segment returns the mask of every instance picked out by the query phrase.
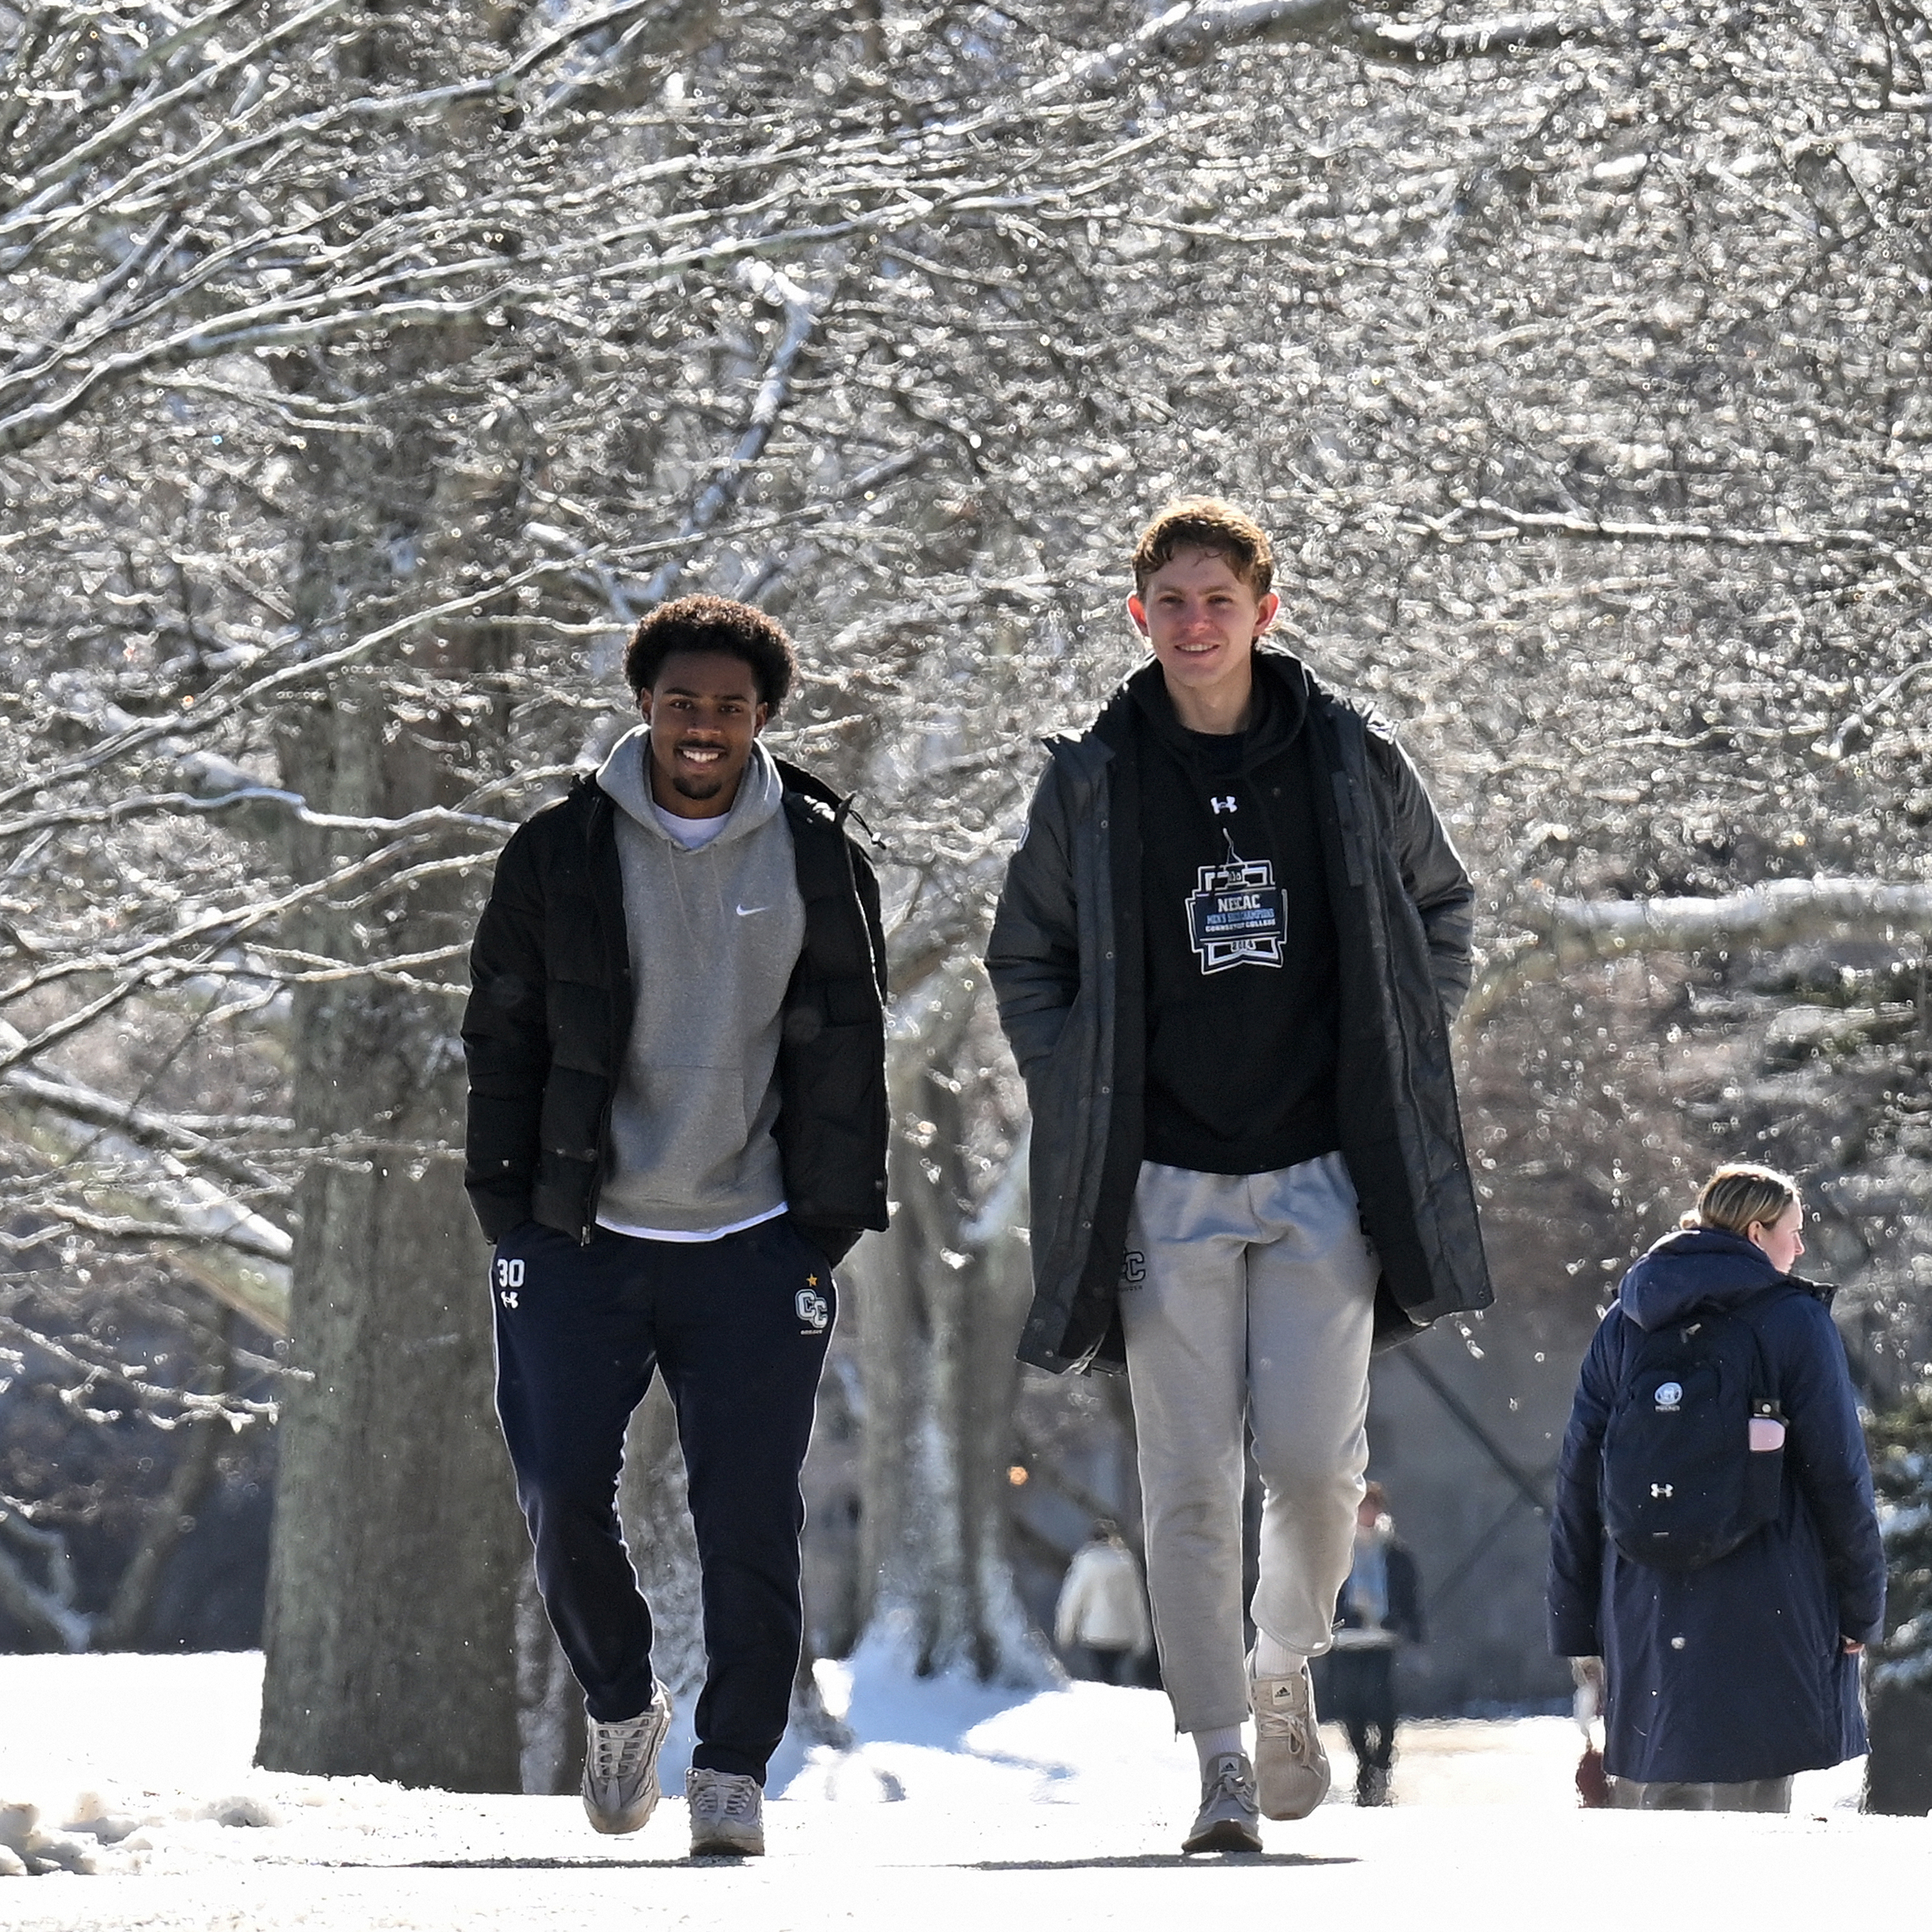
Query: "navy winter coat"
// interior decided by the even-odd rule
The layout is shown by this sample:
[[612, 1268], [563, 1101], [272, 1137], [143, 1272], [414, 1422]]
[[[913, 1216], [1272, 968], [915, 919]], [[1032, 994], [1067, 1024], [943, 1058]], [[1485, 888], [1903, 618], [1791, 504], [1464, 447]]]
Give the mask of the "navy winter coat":
[[1742, 1783], [1830, 1766], [1867, 1750], [1856, 1659], [1842, 1652], [1842, 1636], [1869, 1643], [1882, 1634], [1885, 1574], [1868, 1460], [1842, 1345], [1820, 1290], [1787, 1295], [1754, 1317], [1788, 1424], [1780, 1514], [1728, 1556], [1696, 1571], [1665, 1572], [1623, 1558], [1604, 1534], [1598, 1489], [1601, 1444], [1626, 1356], [1642, 1331], [1662, 1328], [1699, 1306], [1734, 1306], [1780, 1279], [1766, 1255], [1742, 1236], [1700, 1228], [1666, 1237], [1627, 1274], [1586, 1354], [1559, 1467], [1548, 1594], [1551, 1647], [1558, 1655], [1604, 1657], [1608, 1678], [1605, 1766], [1610, 1774], [1641, 1782]]

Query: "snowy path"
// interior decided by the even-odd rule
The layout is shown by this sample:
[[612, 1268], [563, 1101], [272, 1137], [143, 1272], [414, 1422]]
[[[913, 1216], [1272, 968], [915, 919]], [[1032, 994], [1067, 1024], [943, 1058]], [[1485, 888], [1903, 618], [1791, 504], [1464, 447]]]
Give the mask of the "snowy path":
[[1849, 1925], [1921, 1922], [1932, 1887], [1932, 1822], [1862, 1818], [1845, 1807], [1856, 1780], [1844, 1772], [1804, 1780], [1791, 1820], [1580, 1813], [1568, 1784], [1578, 1739], [1564, 1720], [1406, 1726], [1394, 1808], [1367, 1813], [1335, 1802], [1303, 1824], [1270, 1826], [1263, 1858], [1183, 1862], [1173, 1850], [1190, 1808], [1191, 1754], [1170, 1737], [1163, 1699], [1082, 1684], [1009, 1706], [981, 1690], [860, 1678], [848, 1713], [862, 1750], [795, 1766], [767, 1816], [771, 1852], [762, 1862], [690, 1864], [682, 1804], [669, 1799], [642, 1834], [614, 1841], [590, 1834], [574, 1798], [466, 1798], [262, 1773], [248, 1767], [259, 1658], [0, 1658], [0, 1798], [40, 1804], [52, 1829], [105, 1814], [105, 1830], [70, 1834], [91, 1852], [98, 1875], [0, 1880], [0, 1925], [31, 1932], [317, 1928], [704, 1928], [721, 1932], [912, 1932], [958, 1922], [1003, 1932], [1094, 1925], [1178, 1928], [1208, 1906], [1217, 1924], [1372, 1922], [1420, 1928], [1467, 1919], [1489, 1931], [1627, 1932], [1634, 1919], [1696, 1922], [1704, 1932], [1789, 1923], [1818, 1913]]

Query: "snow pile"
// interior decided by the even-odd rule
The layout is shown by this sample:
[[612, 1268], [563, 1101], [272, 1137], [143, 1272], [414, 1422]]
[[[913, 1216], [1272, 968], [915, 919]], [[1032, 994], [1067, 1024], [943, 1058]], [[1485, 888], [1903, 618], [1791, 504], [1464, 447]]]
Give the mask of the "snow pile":
[[1150, 1786], [1190, 1790], [1196, 1775], [1192, 1746], [1173, 1736], [1170, 1708], [1162, 1694], [1078, 1682], [1046, 1691], [985, 1685], [962, 1677], [910, 1678], [894, 1646], [869, 1644], [850, 1660], [818, 1665], [819, 1687], [828, 1712], [842, 1720], [856, 1741], [849, 1750], [820, 1745], [774, 1763], [772, 1786], [784, 1802], [805, 1804], [929, 1802], [942, 1810], [967, 1813], [1037, 1804], [1099, 1804], [1115, 1810]]
[[[259, 1655], [148, 1657], [0, 1656], [0, 1874], [136, 1880], [215, 1888], [352, 1874], [542, 1871], [605, 1875], [687, 1868], [680, 1762], [664, 1764], [668, 1801], [641, 1834], [603, 1840], [589, 1832], [574, 1798], [465, 1796], [402, 1790], [368, 1778], [312, 1778], [265, 1772], [251, 1766], [262, 1667]], [[888, 1862], [893, 1869], [1058, 1871], [1077, 1864], [1173, 1867], [1196, 1786], [1193, 1756], [1161, 1694], [1078, 1682], [1042, 1692], [945, 1678], [914, 1680], [890, 1646], [818, 1668], [824, 1701], [856, 1740], [850, 1748], [789, 1742], [772, 1768], [767, 1822], [774, 1857], [832, 1871]], [[1568, 1720], [1543, 1717], [1506, 1722], [1407, 1724], [1400, 1732], [1393, 1813], [1356, 1814], [1348, 1801], [1353, 1766], [1340, 1730], [1326, 1731], [1336, 1774], [1330, 1803], [1308, 1826], [1269, 1827], [1270, 1851], [1306, 1864], [1319, 1820], [1333, 1818], [1331, 1858], [1352, 1849], [1354, 1834], [1401, 1828], [1434, 1841], [1491, 1816], [1511, 1832], [1561, 1831], [1577, 1818], [1572, 1778], [1582, 1739]], [[1856, 1810], [1858, 1766], [1800, 1779], [1796, 1808], [1804, 1819]]]
[[90, 1874], [98, 1868], [87, 1847], [76, 1838], [47, 1832], [41, 1825], [39, 1808], [29, 1802], [0, 1803], [0, 1876], [34, 1876], [58, 1870]]

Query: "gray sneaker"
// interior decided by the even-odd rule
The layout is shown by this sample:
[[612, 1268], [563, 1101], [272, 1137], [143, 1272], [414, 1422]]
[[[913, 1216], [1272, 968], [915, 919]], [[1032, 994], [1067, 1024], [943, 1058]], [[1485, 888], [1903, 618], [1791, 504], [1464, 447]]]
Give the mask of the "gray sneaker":
[[1189, 1835], [1183, 1843], [1184, 1855], [1208, 1852], [1258, 1852], [1262, 1851], [1254, 1774], [1246, 1754], [1231, 1752], [1219, 1756], [1204, 1778], [1201, 1808]]
[[1330, 1767], [1318, 1730], [1310, 1676], [1306, 1664], [1294, 1676], [1265, 1678], [1253, 1676], [1250, 1658], [1250, 1694], [1256, 1729], [1256, 1761], [1261, 1814], [1272, 1820], [1300, 1820], [1312, 1814], [1327, 1795], [1330, 1783]]
[[762, 1792], [756, 1780], [748, 1774], [732, 1774], [694, 1766], [686, 1773], [686, 1788], [691, 1822], [691, 1856], [762, 1856], [765, 1850], [762, 1822]]
[[637, 1831], [648, 1820], [658, 1802], [658, 1760], [670, 1726], [673, 1708], [664, 1686], [654, 1684], [652, 1703], [634, 1719], [604, 1723], [586, 1717], [586, 1737], [581, 1791], [586, 1811], [594, 1828], [601, 1833], [618, 1835]]

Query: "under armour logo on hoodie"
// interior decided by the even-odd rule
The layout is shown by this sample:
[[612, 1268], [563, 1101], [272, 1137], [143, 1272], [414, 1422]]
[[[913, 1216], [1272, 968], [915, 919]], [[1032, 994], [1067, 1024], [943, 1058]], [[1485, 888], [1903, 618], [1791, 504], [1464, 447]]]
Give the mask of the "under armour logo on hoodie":
[[1210, 796], [1210, 808], [1216, 815], [1224, 812], [1232, 814], [1238, 811], [1238, 802], [1235, 795], [1228, 795], [1226, 796]]

